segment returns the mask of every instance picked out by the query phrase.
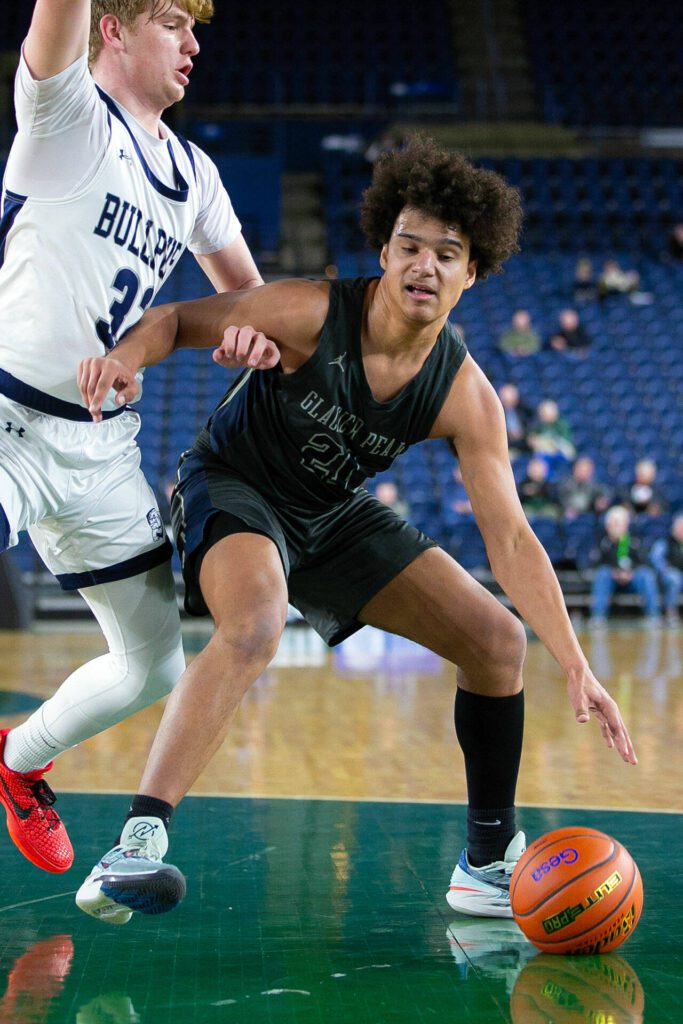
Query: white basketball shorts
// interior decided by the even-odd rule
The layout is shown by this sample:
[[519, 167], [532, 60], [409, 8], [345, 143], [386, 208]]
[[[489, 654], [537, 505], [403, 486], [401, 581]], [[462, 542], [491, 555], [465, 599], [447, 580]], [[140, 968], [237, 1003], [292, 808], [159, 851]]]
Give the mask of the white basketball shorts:
[[[140, 468], [140, 451], [135, 441], [140, 425], [139, 415], [129, 408], [99, 423], [92, 422], [83, 408], [53, 399], [24, 385], [16, 391], [29, 406], [9, 398], [5, 386], [0, 394], [0, 550], [16, 544], [18, 531], [27, 530], [42, 559], [67, 591], [134, 576], [168, 560], [172, 551], [158, 508], [157, 501]], [[42, 405], [46, 409], [59, 408], [59, 416], [36, 408]], [[1, 372], [0, 386], [10, 376]]]

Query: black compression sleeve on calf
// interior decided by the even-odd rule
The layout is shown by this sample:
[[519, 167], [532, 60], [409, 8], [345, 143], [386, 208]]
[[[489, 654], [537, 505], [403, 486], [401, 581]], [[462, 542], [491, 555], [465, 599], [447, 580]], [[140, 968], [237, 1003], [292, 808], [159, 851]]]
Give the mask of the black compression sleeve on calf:
[[455, 704], [455, 727], [457, 737], [464, 755], [468, 796], [468, 853], [471, 863], [484, 864], [502, 858], [505, 848], [515, 832], [514, 806], [516, 786], [521, 755], [524, 719], [524, 691], [509, 697], [490, 697], [477, 694], [457, 688]]

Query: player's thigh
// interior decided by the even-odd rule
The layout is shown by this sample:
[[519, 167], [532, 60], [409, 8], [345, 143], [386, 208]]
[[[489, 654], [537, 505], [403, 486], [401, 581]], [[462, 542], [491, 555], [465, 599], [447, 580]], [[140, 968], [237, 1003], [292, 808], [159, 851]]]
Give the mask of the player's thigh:
[[30, 535], [43, 560], [65, 589], [75, 589], [132, 577], [170, 560], [172, 549], [159, 512], [157, 500], [139, 465], [139, 451], [133, 443], [124, 450], [114, 453], [109, 464], [104, 458], [94, 466], [73, 469], [71, 473], [71, 489], [67, 500], [59, 511], [31, 528]]
[[97, 620], [107, 641], [109, 651], [113, 654], [125, 656], [132, 652], [147, 651], [149, 657], [164, 656], [169, 652], [182, 652], [181, 627], [174, 580], [170, 560], [162, 564], [132, 577], [83, 588], [79, 591]]
[[440, 548], [436, 547], [423, 552], [367, 603], [358, 614], [359, 621], [405, 636], [430, 649], [461, 668], [468, 676], [500, 673], [514, 679], [521, 669], [526, 647], [525, 633], [522, 624], [491, 594]]
[[66, 475], [59, 466], [52, 465], [39, 435], [33, 428], [32, 419], [36, 415], [0, 396], [0, 551], [17, 543], [18, 533], [52, 512], [68, 486]]
[[269, 660], [274, 655], [286, 622], [288, 603], [287, 581], [278, 547], [270, 537], [255, 532], [235, 532], [216, 540], [203, 555], [199, 572], [199, 584], [203, 598], [215, 622], [217, 635], [237, 649], [245, 660]]

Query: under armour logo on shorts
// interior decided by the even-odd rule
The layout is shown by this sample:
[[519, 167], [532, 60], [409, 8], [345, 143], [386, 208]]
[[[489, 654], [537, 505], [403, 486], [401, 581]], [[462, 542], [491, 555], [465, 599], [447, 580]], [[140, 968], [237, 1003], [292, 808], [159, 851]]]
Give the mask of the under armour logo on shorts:
[[8, 433], [16, 432], [20, 438], [24, 436], [25, 430], [24, 426], [18, 428], [13, 425], [11, 421], [6, 421], [6, 425], [5, 430]]

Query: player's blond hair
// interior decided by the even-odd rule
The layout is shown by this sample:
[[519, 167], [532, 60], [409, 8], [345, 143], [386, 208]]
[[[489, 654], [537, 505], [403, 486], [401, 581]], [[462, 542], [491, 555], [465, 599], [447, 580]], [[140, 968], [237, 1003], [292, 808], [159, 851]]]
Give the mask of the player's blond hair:
[[89, 47], [89, 64], [93, 64], [103, 49], [103, 42], [99, 26], [101, 18], [108, 14], [116, 16], [124, 26], [131, 27], [140, 14], [148, 11], [150, 20], [163, 14], [176, 2], [198, 22], [208, 22], [214, 13], [213, 0], [91, 0], [91, 17]]

